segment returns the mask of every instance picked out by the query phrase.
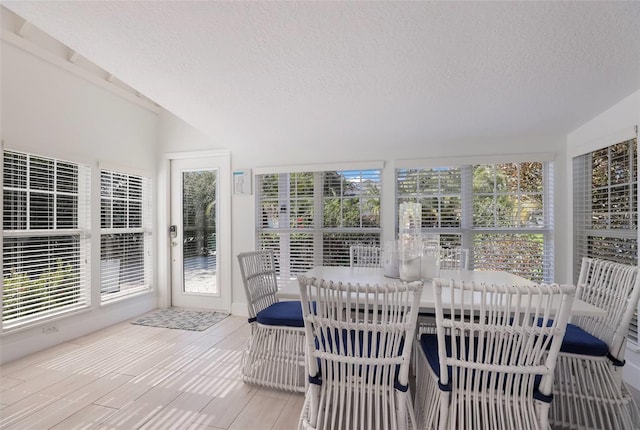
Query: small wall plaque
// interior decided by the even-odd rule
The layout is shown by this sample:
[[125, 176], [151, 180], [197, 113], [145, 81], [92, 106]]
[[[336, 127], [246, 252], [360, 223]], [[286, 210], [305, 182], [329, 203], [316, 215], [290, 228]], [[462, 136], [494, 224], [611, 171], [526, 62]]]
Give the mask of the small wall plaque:
[[252, 194], [252, 185], [251, 170], [234, 170], [233, 173], [233, 186], [234, 194]]

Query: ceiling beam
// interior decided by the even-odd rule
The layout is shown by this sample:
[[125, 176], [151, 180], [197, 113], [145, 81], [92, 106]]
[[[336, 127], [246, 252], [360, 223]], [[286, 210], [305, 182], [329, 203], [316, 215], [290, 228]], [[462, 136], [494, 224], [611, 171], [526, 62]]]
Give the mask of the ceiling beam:
[[70, 49], [70, 54], [68, 58], [68, 62], [69, 61], [72, 63], [76, 63], [78, 60], [80, 56], [80, 55], [77, 51], [71, 50]]
[[33, 28], [32, 24], [25, 20], [24, 20], [22, 24], [17, 28], [16, 33], [19, 36], [24, 38], [27, 33]]

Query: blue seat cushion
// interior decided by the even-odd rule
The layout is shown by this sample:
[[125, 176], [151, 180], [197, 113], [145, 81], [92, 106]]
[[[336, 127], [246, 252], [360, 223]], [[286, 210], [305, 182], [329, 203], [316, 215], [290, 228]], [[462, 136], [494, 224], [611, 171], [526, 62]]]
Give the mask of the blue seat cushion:
[[[383, 358], [383, 351], [387, 351], [390, 344], [385, 345], [385, 339], [380, 332], [373, 333], [369, 331], [328, 328], [315, 341], [316, 347], [329, 353], [344, 356], [363, 358]], [[342, 379], [344, 375], [342, 370], [351, 369], [357, 369], [357, 372], [347, 371], [349, 375], [357, 375], [367, 381], [371, 378], [377, 379], [385, 375], [378, 372], [378, 366], [366, 364], [349, 364], [343, 368], [344, 364], [340, 364], [327, 360], [326, 366], [333, 379]], [[405, 391], [409, 388], [398, 382], [400, 366], [396, 365], [394, 376], [394, 387], [401, 391]], [[320, 373], [309, 378], [309, 382], [318, 385], [322, 384], [322, 375]], [[398, 343], [398, 355], [402, 352], [404, 345], [404, 337]], [[319, 369], [322, 369], [322, 359], [317, 359]], [[386, 342], [392, 342], [389, 338]]]
[[[438, 351], [438, 343], [436, 334], [423, 334], [420, 338], [420, 345], [424, 352], [428, 362], [434, 373], [440, 378], [440, 367]], [[474, 360], [477, 355], [477, 350], [472, 350], [471, 345], [465, 337], [465, 345], [466, 355], [465, 360]], [[445, 336], [445, 341], [446, 355], [451, 358], [452, 355], [451, 336]], [[460, 337], [455, 337], [457, 343], [458, 351], [461, 352], [461, 341]], [[451, 377], [451, 369], [449, 369], [449, 377]], [[477, 348], [477, 341], [473, 343]]]
[[[316, 339], [316, 345], [319, 346], [321, 341], [324, 350], [329, 353], [347, 356], [377, 358], [381, 357], [381, 351], [386, 351], [387, 349], [383, 341], [391, 342], [391, 337], [387, 338], [383, 336], [380, 332], [375, 333], [375, 340], [374, 333], [370, 331], [340, 329], [335, 328], [328, 329], [321, 333], [320, 339]], [[401, 353], [404, 343], [404, 338], [401, 338], [398, 347], [398, 354]], [[366, 339], [367, 350], [365, 352], [365, 335]], [[376, 348], [374, 351], [372, 347], [375, 342]]]
[[[575, 325], [570, 323], [566, 325], [566, 330], [560, 350], [561, 352], [574, 354], [594, 356], [606, 356], [609, 352], [608, 345], [603, 341], [587, 332]], [[549, 319], [546, 326], [550, 326], [554, 321]], [[538, 320], [538, 325], [542, 325], [542, 320]]]
[[435, 312], [419, 312], [418, 315], [422, 317], [430, 317], [434, 318], [436, 317]]
[[568, 324], [565, 333], [560, 351], [562, 352], [575, 354], [595, 356], [607, 356], [609, 349], [606, 343], [598, 338], [590, 334], [574, 324]]
[[[423, 334], [420, 338], [420, 346], [424, 352], [426, 358], [429, 365], [439, 380], [439, 386], [442, 391], [451, 391], [452, 387], [451, 384], [453, 371], [451, 366], [448, 367], [448, 375], [449, 385], [443, 385], [440, 381], [440, 367], [438, 351], [438, 342], [436, 334]], [[541, 375], [536, 375], [534, 382], [534, 391], [532, 395], [539, 400], [547, 402], [551, 401], [552, 397], [541, 394], [538, 389], [541, 379]], [[496, 378], [488, 378], [486, 374], [483, 377], [488, 388], [493, 384], [493, 389], [497, 389], [500, 379]], [[451, 357], [452, 353], [451, 341], [451, 336], [445, 336], [445, 341], [446, 355]], [[470, 359], [469, 355], [476, 356], [479, 352], [476, 350], [472, 350], [467, 342], [466, 350], [467, 354], [465, 359]], [[481, 373], [471, 369], [471, 378], [473, 379]], [[460, 351], [460, 337], [455, 337], [458, 347], [458, 351]], [[506, 379], [502, 379], [503, 383], [506, 383]], [[477, 342], [473, 344], [477, 346]]]
[[[437, 334], [423, 334], [420, 338], [420, 346], [424, 353], [428, 363], [436, 376], [440, 377], [440, 370], [438, 350]], [[447, 353], [450, 357], [451, 352], [450, 337], [447, 336], [449, 343], [446, 342]]]
[[300, 327], [304, 327], [304, 323], [301, 302], [299, 301], [284, 301], [274, 303], [268, 307], [257, 313], [256, 318], [257, 322], [264, 325], [277, 326]]

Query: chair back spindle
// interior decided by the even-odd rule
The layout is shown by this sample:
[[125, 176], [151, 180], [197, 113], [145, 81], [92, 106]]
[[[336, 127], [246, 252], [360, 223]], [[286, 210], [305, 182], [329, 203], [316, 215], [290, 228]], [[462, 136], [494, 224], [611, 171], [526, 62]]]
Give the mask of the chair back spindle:
[[276, 295], [278, 288], [273, 252], [264, 250], [239, 254], [238, 259], [245, 292], [248, 302], [248, 306], [249, 318], [254, 318], [257, 314], [277, 301]]
[[440, 269], [451, 270], [468, 269], [468, 249], [457, 247], [452, 248], [442, 248], [440, 251]]
[[381, 247], [372, 245], [352, 245], [350, 248], [350, 267], [382, 267]]

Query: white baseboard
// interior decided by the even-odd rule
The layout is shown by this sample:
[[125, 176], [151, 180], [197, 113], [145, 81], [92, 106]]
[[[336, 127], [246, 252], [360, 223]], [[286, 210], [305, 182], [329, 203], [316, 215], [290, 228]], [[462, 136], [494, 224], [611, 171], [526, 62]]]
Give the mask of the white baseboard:
[[247, 304], [243, 302], [233, 302], [231, 306], [231, 314], [235, 316], [241, 316], [248, 317], [248, 315]]
[[632, 350], [627, 349], [625, 356], [625, 365], [623, 369], [623, 380], [629, 385], [640, 391], [640, 353]]

